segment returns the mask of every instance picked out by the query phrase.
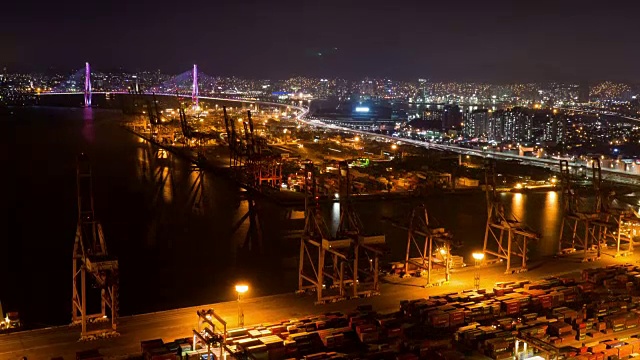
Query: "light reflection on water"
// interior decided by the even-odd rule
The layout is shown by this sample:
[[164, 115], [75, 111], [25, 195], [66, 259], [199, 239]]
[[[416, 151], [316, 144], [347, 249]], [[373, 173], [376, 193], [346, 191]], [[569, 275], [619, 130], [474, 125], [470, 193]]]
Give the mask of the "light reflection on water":
[[330, 230], [333, 235], [337, 232], [340, 220], [340, 203], [338, 202], [334, 202], [331, 207], [331, 219]]
[[558, 241], [557, 236], [553, 238], [550, 238], [550, 234], [554, 234], [559, 233], [559, 228], [561, 220], [561, 205], [559, 201], [559, 193], [555, 191], [550, 191], [546, 193], [544, 209], [542, 213], [542, 223], [541, 232], [543, 235], [543, 239], [540, 244], [540, 252], [546, 254], [553, 254], [557, 248]]
[[83, 123], [82, 134], [87, 143], [92, 144], [95, 142], [94, 116], [92, 108], [83, 108], [83, 118], [84, 122]]
[[521, 220], [523, 219], [524, 211], [524, 198], [523, 200], [524, 195], [521, 193], [516, 193], [513, 195], [512, 202], [512, 212], [516, 220]]
[[560, 194], [555, 191], [548, 191], [546, 192], [541, 192], [506, 194], [505, 197], [512, 197], [508, 210], [512, 211], [513, 215], [532, 229], [541, 235], [540, 241], [531, 247], [533, 257], [544, 255], [551, 255], [556, 253], [558, 241], [560, 223], [562, 219], [562, 215], [560, 199]]

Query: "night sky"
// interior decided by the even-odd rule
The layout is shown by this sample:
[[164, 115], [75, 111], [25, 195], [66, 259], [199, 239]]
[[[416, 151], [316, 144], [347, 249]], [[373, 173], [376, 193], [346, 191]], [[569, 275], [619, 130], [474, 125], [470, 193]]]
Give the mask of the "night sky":
[[0, 66], [6, 66], [9, 71], [43, 71], [51, 68], [63, 71], [80, 68], [86, 60], [97, 70], [108, 70], [121, 67], [130, 71], [159, 69], [170, 74], [187, 71], [194, 62], [207, 74], [263, 78], [283, 78], [297, 75], [356, 79], [366, 76], [413, 80], [419, 77], [440, 80], [508, 82], [519, 81], [589, 81], [610, 80], [640, 82], [640, 1], [547, 0], [531, 1], [379, 0], [357, 1], [267, 1], [227, 0], [189, 1], [64, 0], [18, 0], [4, 2], [0, 9]]

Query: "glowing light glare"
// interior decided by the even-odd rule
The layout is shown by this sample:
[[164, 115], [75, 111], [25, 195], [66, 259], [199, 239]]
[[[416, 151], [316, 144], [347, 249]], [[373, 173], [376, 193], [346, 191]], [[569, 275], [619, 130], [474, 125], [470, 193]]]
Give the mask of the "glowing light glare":
[[475, 252], [477, 253], [473, 253], [472, 255], [475, 260], [480, 261], [484, 259], [484, 253], [483, 253]]
[[355, 112], [369, 112], [370, 110], [370, 108], [368, 107], [356, 107], [355, 110]]
[[236, 292], [242, 294], [247, 292], [249, 288], [248, 285], [236, 285], [235, 288]]
[[522, 189], [523, 185], [521, 183], [517, 183], [515, 186], [516, 189]]
[[396, 150], [397, 149], [397, 145], [395, 144], [394, 144], [390, 147], [394, 150]]
[[192, 101], [195, 105], [197, 108], [199, 104], [198, 83], [198, 71], [197, 66], [198, 65], [194, 64], [193, 69], [193, 75], [192, 96]]
[[443, 249], [439, 249], [441, 250], [439, 251], [441, 255], [445, 255], [446, 253], [446, 249], [442, 248]]
[[85, 82], [84, 97], [85, 107], [91, 107], [91, 100], [92, 94], [91, 90], [90, 71], [90, 66], [88, 62], [86, 62], [85, 67]]

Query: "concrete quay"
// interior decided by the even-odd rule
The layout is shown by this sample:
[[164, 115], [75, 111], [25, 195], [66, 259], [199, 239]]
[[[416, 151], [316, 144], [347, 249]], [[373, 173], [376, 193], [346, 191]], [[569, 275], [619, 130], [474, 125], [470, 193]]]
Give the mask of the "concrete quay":
[[[167, 341], [190, 336], [191, 330], [197, 326], [196, 310], [213, 308], [233, 329], [237, 323], [238, 304], [234, 301], [122, 317], [117, 328], [121, 336], [85, 342], [79, 342], [80, 329], [76, 327], [62, 326], [0, 335], [0, 360], [20, 360], [25, 355], [29, 360], [38, 359], [48, 360], [52, 358], [61, 356], [65, 359], [75, 359], [76, 352], [96, 348], [108, 359], [123, 359], [140, 353], [140, 341], [158, 338], [162, 338]], [[322, 305], [315, 305], [315, 294], [297, 295], [292, 293], [256, 298], [251, 298], [250, 291], [242, 301], [246, 325], [265, 323], [333, 311], [347, 312], [362, 304], [370, 304], [379, 312], [388, 312], [397, 311], [401, 300], [422, 298], [432, 295], [455, 292], [473, 288], [473, 279], [476, 270], [473, 266], [453, 271], [450, 284], [425, 288], [426, 279], [421, 277], [404, 279], [392, 276], [385, 277], [382, 283], [380, 296], [348, 300]], [[497, 281], [534, 280], [552, 276], [568, 276], [577, 277], [582, 269], [629, 263], [636, 264], [640, 262], [640, 254], [626, 257], [614, 257], [605, 253], [600, 260], [593, 262], [582, 262], [578, 254], [563, 258], [549, 258], [531, 263], [528, 272], [509, 275], [504, 275], [504, 264], [479, 268], [481, 288], [491, 288]], [[434, 281], [440, 280], [443, 275], [432, 275]]]

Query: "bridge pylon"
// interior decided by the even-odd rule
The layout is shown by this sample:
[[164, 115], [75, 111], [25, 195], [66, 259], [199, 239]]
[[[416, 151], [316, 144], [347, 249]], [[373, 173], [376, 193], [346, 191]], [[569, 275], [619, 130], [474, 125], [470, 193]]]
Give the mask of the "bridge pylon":
[[198, 71], [197, 64], [193, 64], [193, 75], [192, 96], [192, 100], [195, 108], [199, 106], [199, 102], [198, 97], [199, 96], [198, 91]]
[[90, 65], [87, 61], [85, 64], [85, 76], [84, 97], [84, 101], [85, 107], [91, 107], [92, 94], [91, 90], [90, 69]]

